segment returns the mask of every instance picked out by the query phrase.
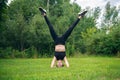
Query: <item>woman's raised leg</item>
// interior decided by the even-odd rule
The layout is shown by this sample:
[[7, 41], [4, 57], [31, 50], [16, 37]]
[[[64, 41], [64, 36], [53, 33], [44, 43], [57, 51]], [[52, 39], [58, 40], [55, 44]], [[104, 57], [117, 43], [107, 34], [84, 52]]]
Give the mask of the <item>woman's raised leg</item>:
[[40, 7], [39, 10], [40, 10], [42, 15], [43, 15], [46, 22], [48, 26], [52, 37], [54, 41], [55, 41], [55, 40], [57, 37], [57, 35], [54, 29], [53, 28], [53, 27], [48, 18], [46, 14], [46, 11]]

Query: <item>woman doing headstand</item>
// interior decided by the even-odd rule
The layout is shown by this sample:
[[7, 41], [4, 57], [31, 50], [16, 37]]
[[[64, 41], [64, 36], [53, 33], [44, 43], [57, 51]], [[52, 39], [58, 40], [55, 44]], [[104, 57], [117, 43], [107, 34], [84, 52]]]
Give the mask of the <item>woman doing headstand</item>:
[[54, 30], [52, 25], [48, 19], [46, 14], [46, 10], [44, 10], [44, 9], [40, 7], [39, 9], [42, 15], [43, 15], [46, 22], [49, 28], [50, 32], [51, 35], [54, 41], [55, 45], [55, 53], [53, 59], [51, 63], [51, 68], [53, 68], [55, 64], [55, 61], [57, 61], [57, 65], [55, 66], [60, 67], [64, 66], [63, 65], [62, 61], [63, 59], [67, 67], [69, 67], [69, 65], [68, 61], [66, 57], [65, 50], [66, 52], [65, 46], [65, 42], [71, 33], [74, 28], [80, 20], [85, 14], [87, 11], [82, 12], [84, 13], [79, 14], [77, 19], [69, 28], [63, 35], [59, 37]]

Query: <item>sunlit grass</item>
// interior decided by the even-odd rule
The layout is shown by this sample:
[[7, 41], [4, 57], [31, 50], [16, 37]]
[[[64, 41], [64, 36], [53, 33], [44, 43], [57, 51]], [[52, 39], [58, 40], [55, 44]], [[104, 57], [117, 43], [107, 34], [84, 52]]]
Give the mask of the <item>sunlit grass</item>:
[[120, 58], [116, 58], [102, 57], [88, 57], [84, 58], [68, 58], [70, 65], [70, 67], [69, 68], [63, 67], [65, 68], [50, 68], [50, 65], [52, 58], [33, 59], [1, 59], [0, 62], [0, 80], [120, 80]]

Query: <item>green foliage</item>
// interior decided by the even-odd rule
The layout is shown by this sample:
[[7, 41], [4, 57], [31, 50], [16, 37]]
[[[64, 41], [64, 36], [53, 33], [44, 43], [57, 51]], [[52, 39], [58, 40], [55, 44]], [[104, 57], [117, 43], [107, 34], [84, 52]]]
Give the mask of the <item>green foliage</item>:
[[[86, 33], [84, 31], [82, 34], [82, 38], [83, 36], [84, 43], [86, 47], [87, 51], [88, 52], [92, 54], [96, 54], [109, 55], [117, 55], [117, 54], [120, 50], [120, 46], [119, 48], [120, 44], [119, 45], [120, 41], [119, 43], [120, 39], [120, 35], [119, 37], [120, 33], [119, 29], [120, 27], [116, 27], [112, 29], [111, 30], [109, 34], [107, 34], [103, 31], [99, 31], [98, 33], [98, 31], [94, 33], [94, 30], [90, 29], [88, 29]], [[93, 33], [91, 33], [92, 30]]]
[[[0, 54], [0, 58], [35, 58], [44, 56], [46, 57], [50, 57], [54, 55], [54, 43], [52, 39], [48, 28], [46, 23], [40, 13], [38, 8], [41, 6], [47, 10], [47, 14], [50, 21], [54, 27], [56, 33], [60, 36], [65, 33], [65, 32], [76, 19], [78, 15], [77, 13], [82, 11], [81, 7], [77, 5], [79, 4], [74, 3], [70, 4], [69, 0], [18, 0], [13, 0], [9, 6], [7, 6], [7, 0], [2, 0], [0, 3]], [[116, 7], [111, 7], [110, 3], [107, 3], [105, 9], [104, 17], [104, 21], [102, 22], [109, 23], [112, 21], [113, 25], [109, 24], [105, 28], [103, 24], [104, 29], [99, 30], [95, 28], [96, 24], [96, 21], [94, 21], [98, 18], [101, 9], [98, 7], [94, 9], [87, 8], [88, 12], [85, 17], [80, 20], [79, 24], [77, 24], [77, 25], [68, 39], [66, 43], [66, 45], [67, 51], [66, 49], [67, 56], [73, 56], [76, 52], [83, 53], [88, 52], [86, 53], [101, 54], [115, 54], [119, 53], [120, 49], [120, 42], [119, 36], [120, 38], [119, 28], [120, 24], [119, 23], [119, 19], [118, 15], [119, 9], [118, 11]], [[105, 34], [105, 30], [110, 30], [110, 33], [107, 35]]]
[[112, 39], [113, 39], [116, 50], [118, 53], [120, 50], [120, 25], [118, 26], [114, 26], [114, 27], [111, 31]]
[[24, 50], [24, 51], [27, 55], [28, 58], [37, 58], [38, 57], [38, 53], [37, 49], [33, 46], [28, 49]]
[[73, 44], [67, 43], [66, 50], [67, 48], [66, 55], [68, 56], [72, 56], [74, 54], [75, 50], [75, 45]]
[[118, 52], [117, 55], [118, 58], [120, 58], [120, 52]]
[[118, 18], [119, 10], [117, 10], [117, 9], [114, 5], [113, 8], [110, 4], [110, 2], [108, 2], [105, 7], [104, 18], [103, 22], [104, 21], [103, 23], [102, 21], [103, 25], [101, 25], [108, 28], [111, 27], [112, 24], [115, 25], [118, 23]]
[[0, 50], [0, 58], [11, 58], [12, 52], [12, 48], [11, 47], [7, 47], [4, 51], [1, 47]]
[[93, 35], [97, 32], [97, 30], [94, 26], [93, 28], [89, 28], [86, 30], [86, 34], [85, 32], [81, 32], [82, 39], [83, 38], [85, 39], [91, 37]]
[[6, 20], [8, 19], [7, 10], [8, 10], [7, 7], [8, 9], [7, 2], [9, 0], [0, 0], [0, 47], [5, 47], [6, 45], [6, 39], [5, 35], [6, 31]]
[[[29, 49], [33, 46], [35, 47], [37, 52], [41, 54], [38, 54], [41, 56], [46, 55], [46, 54], [50, 56], [53, 55], [54, 48], [52, 44], [53, 44], [53, 41], [51, 37], [47, 26], [43, 18], [40, 14], [39, 9], [38, 10], [39, 5], [44, 6], [42, 7], [47, 8], [48, 17], [49, 17], [51, 22], [54, 26], [55, 30], [58, 34], [59, 35], [63, 34], [68, 28], [69, 25], [71, 25], [75, 19], [75, 17], [80, 10], [80, 7], [76, 4], [71, 4], [70, 5], [69, 0], [64, 1], [58, 0], [53, 0], [49, 2], [49, 0], [42, 1], [34, 0], [35, 1], [29, 0], [24, 0], [18, 1], [20, 0], [15, 0], [9, 5], [8, 14], [9, 18], [7, 21], [7, 28], [6, 37], [8, 41], [6, 41], [7, 43], [6, 47], [8, 46], [12, 46], [16, 51], [18, 50], [17, 54], [20, 50], [22, 55], [23, 53], [23, 57], [32, 57], [32, 55], [31, 54], [27, 55], [25, 54], [24, 56], [24, 50], [30, 50], [29, 53], [33, 52]], [[68, 13], [69, 11], [69, 15]], [[63, 28], [64, 26], [64, 30]], [[21, 55], [20, 57], [22, 57]]]
[[38, 53], [37, 49], [33, 46], [29, 48], [22, 51], [16, 50], [11, 47], [8, 47], [5, 49], [0, 48], [0, 58], [37, 58], [42, 56], [43, 55], [39, 56]]
[[0, 26], [4, 24], [1, 24], [1, 23], [5, 21], [7, 16], [6, 17], [7, 13], [6, 15], [7, 11], [7, 1], [9, 0], [1, 0], [0, 2]]

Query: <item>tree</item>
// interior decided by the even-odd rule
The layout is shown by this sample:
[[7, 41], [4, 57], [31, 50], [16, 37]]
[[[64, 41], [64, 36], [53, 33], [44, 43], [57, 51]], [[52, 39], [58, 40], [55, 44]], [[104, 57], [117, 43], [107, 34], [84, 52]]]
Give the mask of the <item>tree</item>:
[[6, 45], [5, 41], [6, 41], [5, 35], [6, 31], [6, 21], [8, 17], [7, 14], [7, 6], [8, 8], [7, 4], [7, 0], [0, 0], [0, 45], [1, 43], [0, 47], [5, 47]]
[[[77, 13], [82, 11], [80, 6], [79, 6], [75, 3], [70, 4], [69, 1], [71, 0], [33, 0], [15, 0], [13, 1], [12, 1], [8, 8], [8, 16], [9, 18], [5, 21], [7, 21], [6, 24], [6, 41], [5, 41], [7, 45], [6, 47], [10, 46], [12, 50], [13, 49], [16, 49], [13, 51], [18, 51], [18, 50], [22, 52], [21, 54], [28, 53], [29, 53], [29, 49], [30, 51], [32, 47], [32, 52], [37, 52], [41, 53], [38, 55], [49, 55], [49, 56], [53, 55], [54, 46], [52, 38], [51, 38], [49, 30], [46, 23], [45, 22], [43, 16], [41, 16], [41, 15], [38, 8], [41, 6], [47, 10], [47, 14], [50, 21], [54, 27], [55, 30], [58, 35], [62, 35], [76, 19], [78, 15], [79, 14]], [[92, 16], [88, 17], [85, 16], [76, 27], [67, 41], [68, 44], [67, 45], [68, 48], [72, 48], [70, 49], [72, 50], [68, 49], [68, 52], [70, 52], [69, 56], [70, 54], [71, 56], [76, 49], [81, 50], [84, 48], [81, 35], [81, 32], [83, 32], [87, 31], [87, 28], [90, 28], [95, 26], [95, 22], [94, 19], [96, 19]], [[29, 56], [34, 54], [26, 54], [29, 55]], [[95, 14], [97, 18], [97, 13], [95, 13]], [[24, 54], [23, 58], [25, 56]], [[87, 14], [89, 14], [88, 12]], [[19, 52], [18, 53], [20, 54]]]
[[[4, 22], [6, 20], [7, 14], [7, 0], [1, 0], [0, 3], [0, 23]], [[3, 24], [0, 24], [1, 27]]]
[[105, 26], [109, 28], [117, 22], [117, 17], [119, 12], [116, 8], [115, 6], [111, 7], [110, 2], [108, 2], [105, 7], [104, 17], [104, 21], [103, 26]]

